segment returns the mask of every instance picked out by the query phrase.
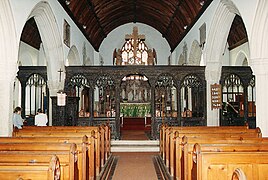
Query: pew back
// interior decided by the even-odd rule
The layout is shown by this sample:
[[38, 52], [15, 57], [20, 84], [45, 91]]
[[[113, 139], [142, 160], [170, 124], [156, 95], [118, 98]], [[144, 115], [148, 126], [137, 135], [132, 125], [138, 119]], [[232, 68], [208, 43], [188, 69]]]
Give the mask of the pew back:
[[235, 170], [240, 169], [244, 174], [247, 179], [248, 180], [264, 179], [268, 179], [268, 173], [266, 173], [268, 169], [268, 152], [209, 152], [203, 152], [198, 148], [201, 146], [196, 146], [193, 155], [193, 160], [192, 179], [203, 180], [222, 179], [233, 179], [233, 175]]
[[57, 180], [61, 179], [63, 180], [67, 180], [67, 178], [61, 177], [63, 178], [60, 177], [61, 173], [60, 168], [64, 168], [65, 164], [59, 162], [59, 158], [54, 155], [48, 159], [50, 159], [48, 162], [40, 163], [21, 162], [20, 163], [16, 162], [9, 163], [5, 162], [0, 162], [0, 179], [31, 179], [50, 180]]

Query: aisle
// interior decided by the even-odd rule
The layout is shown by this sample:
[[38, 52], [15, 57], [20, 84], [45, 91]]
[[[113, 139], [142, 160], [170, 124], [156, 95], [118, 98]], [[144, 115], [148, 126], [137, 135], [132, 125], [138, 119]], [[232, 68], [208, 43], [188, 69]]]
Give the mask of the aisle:
[[153, 156], [157, 154], [158, 153], [113, 153], [114, 156], [118, 157], [118, 161], [113, 175], [112, 180], [158, 180], [157, 176], [153, 162]]

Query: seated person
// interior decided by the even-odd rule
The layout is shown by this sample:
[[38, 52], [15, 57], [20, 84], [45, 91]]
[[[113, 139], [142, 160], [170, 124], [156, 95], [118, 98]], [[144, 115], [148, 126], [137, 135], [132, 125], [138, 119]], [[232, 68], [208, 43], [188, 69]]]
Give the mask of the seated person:
[[37, 111], [37, 115], [35, 117], [35, 125], [38, 126], [47, 126], [48, 119], [46, 114], [41, 111], [43, 110], [39, 109]]
[[16, 107], [14, 110], [13, 115], [13, 125], [15, 129], [22, 129], [24, 121], [24, 119], [22, 119], [21, 114], [22, 109], [20, 107]]

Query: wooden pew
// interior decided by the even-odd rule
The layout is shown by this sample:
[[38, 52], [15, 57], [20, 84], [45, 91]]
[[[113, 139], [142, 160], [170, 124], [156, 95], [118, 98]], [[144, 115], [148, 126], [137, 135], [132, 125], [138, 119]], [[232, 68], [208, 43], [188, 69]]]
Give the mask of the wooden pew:
[[[180, 135], [175, 135], [181, 138], [185, 135], [189, 136], [190, 137], [211, 137], [211, 136], [215, 137], [230, 138], [261, 137], [261, 133], [259, 128], [254, 129], [250, 129], [249, 130], [247, 126], [238, 126], [230, 127], [228, 126], [218, 127], [174, 127], [163, 126], [162, 129], [163, 130], [161, 136], [162, 140], [160, 140], [161, 151], [160, 154], [161, 155], [163, 160], [171, 175], [172, 176], [174, 176], [175, 172], [175, 161], [174, 159], [176, 154], [175, 151], [176, 149], [175, 136], [174, 136], [176, 132]], [[181, 144], [180, 140], [178, 143]]]
[[[67, 132], [79, 134], [78, 133], [89, 136], [89, 131], [90, 133], [93, 129], [95, 132], [97, 148], [99, 147], [101, 151], [100, 157], [101, 156], [103, 157], [99, 160], [101, 161], [101, 166], [103, 166], [105, 162], [105, 160], [107, 160], [111, 154], [111, 148], [110, 146], [111, 142], [110, 127], [107, 125], [102, 124], [104, 125], [98, 126], [44, 126], [40, 127], [34, 126], [25, 126], [23, 129], [19, 130], [13, 132], [13, 137], [33, 137], [42, 136], [44, 135], [40, 133], [45, 133], [45, 136], [54, 136], [55, 131], [56, 132], [62, 132], [66, 133]], [[104, 141], [104, 144], [101, 144], [102, 141]], [[61, 136], [62, 137], [63, 136], [59, 134], [59, 136]]]
[[32, 162], [24, 163], [19, 163], [11, 162], [13, 163], [0, 162], [0, 179], [28, 179], [49, 180], [59, 180], [61, 174], [60, 167], [61, 169], [64, 165], [65, 167], [64, 163], [60, 163], [59, 158], [55, 155], [51, 156], [53, 157], [49, 157], [49, 161], [45, 163], [30, 163]]
[[[267, 174], [268, 166], [268, 151], [252, 151], [244, 152], [246, 151], [236, 152], [203, 152], [202, 150], [202, 146], [198, 144], [195, 144], [192, 156], [193, 162], [193, 167], [191, 171], [191, 178], [198, 180], [210, 180], [219, 179], [217, 180], [234, 179], [239, 174], [243, 173], [243, 176], [248, 180], [257, 180], [268, 179], [268, 172]], [[242, 172], [237, 174], [237, 171]]]
[[268, 139], [266, 138], [251, 138], [231, 137], [223, 137], [219, 136], [213, 137], [209, 136], [193, 137], [189, 137], [183, 136], [185, 137], [179, 137], [178, 132], [176, 132], [174, 138], [175, 143], [174, 148], [174, 154], [170, 156], [170, 166], [169, 170], [171, 175], [178, 178], [179, 180], [183, 174], [185, 174], [183, 171], [183, 164], [187, 164], [188, 161], [187, 161], [183, 159], [184, 155], [188, 153], [188, 146], [192, 147], [195, 143], [208, 144], [206, 143], [217, 144], [238, 143], [253, 143], [264, 142], [268, 143]]
[[[160, 129], [160, 153], [163, 157], [164, 159], [167, 144], [169, 141], [170, 134], [174, 131], [178, 131], [181, 133], [187, 132], [191, 132], [193, 133], [195, 132], [200, 133], [204, 131], [206, 132], [208, 131], [217, 133], [218, 131], [223, 132], [229, 131], [233, 132], [237, 131], [242, 133], [247, 132], [248, 128], [249, 130], [248, 126], [198, 126], [186, 127], [182, 127], [168, 126], [165, 124], [166, 125], [162, 125]], [[261, 133], [260, 130], [258, 136], [261, 137]]]
[[87, 136], [82, 137], [84, 138], [78, 137], [66, 137], [68, 138], [62, 137], [0, 137], [0, 143], [48, 143], [49, 146], [49, 143], [60, 143], [69, 144], [74, 143], [77, 145], [78, 157], [78, 165], [79, 179], [86, 179], [86, 177], [94, 178], [95, 176], [96, 167], [95, 160], [95, 146], [94, 142], [95, 140], [94, 131], [92, 131], [92, 135], [88, 138]]
[[[223, 142], [221, 140], [217, 139], [210, 138], [208, 139], [203, 141], [199, 140], [198, 143], [202, 147], [201, 151], [215, 151], [219, 152], [244, 151], [268, 151], [268, 140], [267, 138], [247, 139], [242, 140], [228, 139]], [[181, 171], [181, 177], [182, 177], [186, 180], [190, 180], [191, 178], [192, 161], [192, 157], [193, 149], [196, 143], [192, 142], [183, 142], [181, 146], [182, 146], [182, 153], [180, 161]]]
[[175, 128], [177, 131], [182, 130], [197, 130], [197, 131], [201, 129], [206, 129], [208, 128], [212, 130], [222, 129], [228, 129], [232, 131], [233, 130], [245, 130], [249, 129], [249, 128], [248, 124], [245, 124], [245, 126], [182, 126], [184, 127], [178, 126], [180, 127], [174, 126], [169, 126], [166, 124], [162, 124], [160, 128], [160, 153], [161, 155], [164, 149], [162, 148], [165, 147], [165, 142], [167, 134], [167, 132], [166, 131], [170, 129], [168, 128]]
[[[47, 162], [47, 156], [48, 157], [54, 155], [60, 156], [63, 164], [66, 164], [67, 169], [62, 169], [63, 173], [62, 174], [62, 178], [65, 179], [77, 179], [78, 173], [77, 166], [78, 164], [77, 159], [78, 153], [76, 144], [54, 143], [0, 143], [0, 152], [8, 154], [9, 153], [14, 155], [14, 157], [16, 153], [20, 153], [21, 157], [24, 154], [30, 154], [27, 156], [32, 156], [36, 157], [41, 156], [40, 158], [45, 157], [46, 157], [45, 161], [39, 159], [41, 163], [43, 163]], [[13, 161], [17, 162], [21, 159], [19, 158], [10, 158], [9, 162], [10, 161], [15, 160]], [[40, 155], [34, 156], [34, 153], [38, 154], [38, 153], [42, 155]], [[8, 161], [7, 158], [4, 162]]]
[[86, 127], [74, 126], [70, 128], [69, 126], [65, 127], [66, 126], [56, 126], [36, 127], [27, 128], [20, 130], [14, 133], [13, 135], [17, 137], [33, 137], [38, 138], [47, 137], [51, 138], [54, 137], [61, 138], [61, 141], [66, 141], [66, 139], [70, 139], [68, 141], [71, 139], [83, 136], [83, 135], [87, 135], [92, 134], [92, 131], [96, 132], [95, 133], [94, 151], [95, 153], [94, 158], [95, 156], [95, 163], [94, 165], [95, 169], [94, 176], [99, 176], [109, 158], [111, 154], [110, 147], [110, 128], [107, 126], [101, 125], [103, 126], [97, 127]]
[[[175, 171], [174, 166], [175, 166], [174, 162], [176, 148], [176, 144], [180, 144], [181, 142], [182, 141], [176, 142], [175, 139], [177, 138], [181, 138], [186, 135], [188, 137], [208, 137], [229, 138], [258, 138], [262, 135], [259, 128], [253, 129], [242, 129], [244, 130], [238, 129], [228, 130], [225, 128], [221, 129], [221, 128], [210, 127], [199, 129], [195, 128], [194, 130], [190, 129], [175, 130], [177, 129], [181, 129], [180, 127], [176, 128], [171, 127], [173, 128], [168, 128], [165, 133], [167, 134], [166, 139], [163, 143], [164, 146], [162, 148], [163, 151], [161, 155], [166, 165], [166, 166], [170, 171], [171, 176], [174, 176]], [[176, 133], [176, 138], [175, 136]]]

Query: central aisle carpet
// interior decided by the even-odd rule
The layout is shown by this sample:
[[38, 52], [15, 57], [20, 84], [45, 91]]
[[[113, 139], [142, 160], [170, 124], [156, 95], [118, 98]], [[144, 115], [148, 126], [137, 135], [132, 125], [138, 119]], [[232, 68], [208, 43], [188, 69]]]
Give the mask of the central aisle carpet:
[[112, 180], [158, 180], [157, 174], [154, 165], [153, 160], [153, 156], [154, 156], [158, 153], [113, 153], [113, 155], [117, 157], [118, 161], [113, 175]]

